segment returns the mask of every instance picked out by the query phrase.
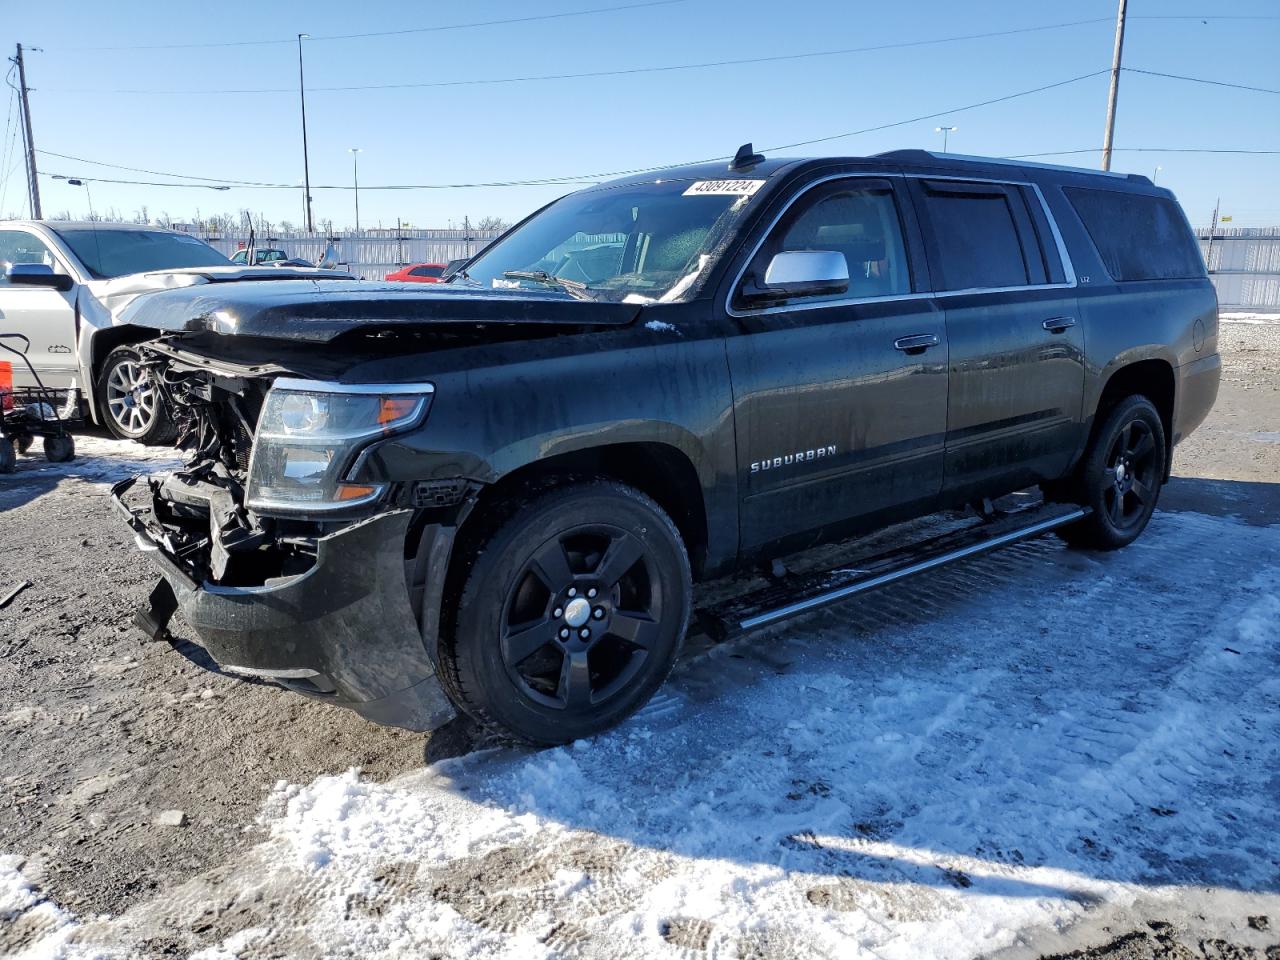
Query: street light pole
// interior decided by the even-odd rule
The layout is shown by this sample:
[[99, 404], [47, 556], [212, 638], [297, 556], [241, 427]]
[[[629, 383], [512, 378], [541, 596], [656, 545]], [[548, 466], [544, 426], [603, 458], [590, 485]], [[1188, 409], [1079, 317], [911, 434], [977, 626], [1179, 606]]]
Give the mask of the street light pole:
[[362, 149], [353, 147], [348, 149], [353, 157], [353, 177], [355, 208], [355, 231], [359, 233], [359, 210], [358, 177], [358, 155]]
[[1127, 4], [1127, 0], [1119, 0], [1116, 27], [1106, 121], [1106, 128], [1104, 134], [1101, 169], [1109, 172], [1111, 165], [1114, 131], [1121, 68]]
[[299, 33], [297, 36], [298, 46], [299, 76], [299, 85], [304, 156], [304, 191], [305, 203], [304, 207], [306, 228], [309, 233], [313, 231], [312, 208], [309, 181], [309, 158], [307, 140], [307, 132], [305, 106], [305, 89], [302, 40], [310, 36], [305, 33]]
[[959, 127], [953, 126], [940, 126], [935, 128], [935, 132], [939, 132], [943, 133], [944, 139], [944, 146], [943, 153], [947, 152], [949, 133], [957, 131]]

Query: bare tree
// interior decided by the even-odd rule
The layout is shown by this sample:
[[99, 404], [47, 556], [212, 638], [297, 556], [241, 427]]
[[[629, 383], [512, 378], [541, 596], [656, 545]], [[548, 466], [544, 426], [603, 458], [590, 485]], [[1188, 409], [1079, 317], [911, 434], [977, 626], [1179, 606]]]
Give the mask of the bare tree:
[[511, 224], [499, 216], [486, 216], [478, 221], [476, 225], [476, 229], [484, 231], [502, 231], [507, 229]]
[[147, 205], [143, 204], [135, 213], [134, 221], [132, 222], [143, 224], [149, 223], [149, 210]]

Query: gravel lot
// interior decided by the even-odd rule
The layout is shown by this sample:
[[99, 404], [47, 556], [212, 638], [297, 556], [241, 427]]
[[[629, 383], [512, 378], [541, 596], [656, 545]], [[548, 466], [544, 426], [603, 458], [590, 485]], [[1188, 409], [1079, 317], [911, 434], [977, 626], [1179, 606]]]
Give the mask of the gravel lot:
[[[373, 726], [352, 714], [208, 671], [179, 620], [176, 645], [138, 643], [128, 621], [156, 578], [107, 507], [106, 482], [163, 464], [167, 454], [85, 435], [75, 464], [55, 467], [29, 458], [0, 483], [0, 595], [26, 579], [33, 584], [0, 614], [0, 954], [205, 956], [401, 955], [407, 943], [451, 956], [855, 956], [959, 956], [947, 948], [1013, 957], [1280, 957], [1280, 673], [1280, 322], [1223, 325], [1224, 385], [1211, 420], [1180, 448], [1151, 533], [1128, 552], [1096, 560], [1044, 540], [956, 569], [921, 594], [893, 590], [727, 648], [691, 650], [667, 693], [619, 733], [558, 751], [485, 750], [462, 720], [428, 737]], [[785, 824], [784, 843], [767, 856], [744, 852], [739, 834]], [[1042, 793], [1048, 784], [1093, 784], [1068, 815]], [[1055, 746], [1009, 736], [1033, 718]], [[1061, 700], [1065, 688], [1091, 691], [1077, 715]], [[655, 814], [668, 791], [688, 805]], [[960, 806], [942, 819], [938, 789]]]

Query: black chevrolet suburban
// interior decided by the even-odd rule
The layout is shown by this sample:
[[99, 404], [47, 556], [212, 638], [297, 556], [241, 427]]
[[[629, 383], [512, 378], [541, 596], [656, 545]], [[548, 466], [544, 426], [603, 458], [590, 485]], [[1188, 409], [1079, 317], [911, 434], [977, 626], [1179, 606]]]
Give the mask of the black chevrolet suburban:
[[[143, 351], [192, 457], [180, 470], [119, 483], [114, 500], [164, 576], [135, 620], [155, 640], [178, 610], [221, 669], [355, 709], [374, 721], [428, 730], [461, 711], [505, 735], [539, 744], [564, 742], [609, 728], [643, 704], [667, 677], [692, 620], [692, 583], [772, 564], [773, 582], [696, 615], [712, 636], [751, 629], [1024, 537], [1056, 529], [1071, 545], [1106, 550], [1127, 545], [1145, 528], [1170, 469], [1173, 446], [1204, 420], [1218, 392], [1217, 302], [1191, 229], [1171, 193], [1138, 176], [904, 150], [864, 158], [766, 159], [746, 146], [734, 160], [637, 175], [575, 192], [541, 208], [435, 287], [306, 280], [206, 284], [139, 297], [126, 321], [165, 332]], [[936, 536], [809, 577], [786, 572], [787, 555], [927, 514], [972, 508], [977, 516]], [[999, 497], [1037, 487], [1043, 493], [1008, 510]]]

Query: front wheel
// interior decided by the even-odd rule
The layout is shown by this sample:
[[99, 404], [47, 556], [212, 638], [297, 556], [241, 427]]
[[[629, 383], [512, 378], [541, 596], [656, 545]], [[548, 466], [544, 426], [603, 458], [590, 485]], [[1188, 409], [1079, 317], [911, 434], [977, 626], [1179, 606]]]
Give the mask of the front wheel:
[[652, 499], [620, 483], [598, 480], [556, 488], [509, 505], [508, 517], [485, 542], [472, 547], [473, 561], [453, 619], [453, 629], [441, 638], [440, 662], [445, 688], [463, 711], [504, 735], [539, 745], [561, 744], [600, 732], [616, 724], [644, 704], [665, 680], [679, 651], [690, 614], [692, 573], [684, 546], [674, 523]]
[[1119, 549], [1134, 541], [1144, 530], [1155, 508], [1163, 480], [1167, 453], [1165, 432], [1158, 411], [1146, 397], [1134, 394], [1111, 408], [1094, 437], [1079, 469], [1077, 500], [1092, 509], [1088, 517], [1061, 530], [1060, 535], [1072, 546], [1103, 550]]
[[134, 346], [120, 346], [109, 353], [99, 373], [96, 387], [98, 412], [103, 423], [116, 438], [137, 441], [147, 445], [163, 445], [173, 442], [177, 433], [167, 414], [158, 382], [142, 362], [142, 356]]

